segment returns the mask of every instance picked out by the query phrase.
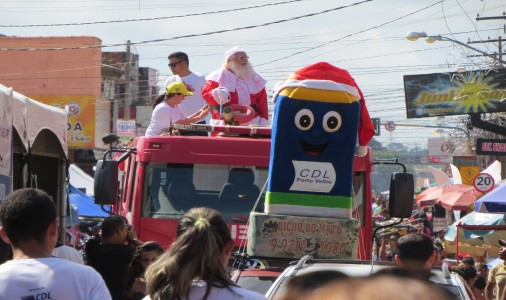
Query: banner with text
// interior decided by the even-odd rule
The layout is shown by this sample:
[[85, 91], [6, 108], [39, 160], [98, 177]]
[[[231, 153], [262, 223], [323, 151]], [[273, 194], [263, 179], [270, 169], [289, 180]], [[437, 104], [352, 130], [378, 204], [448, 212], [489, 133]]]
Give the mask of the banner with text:
[[477, 140], [476, 153], [479, 155], [484, 155], [505, 156], [506, 154], [506, 140], [498, 139], [486, 139], [478, 138]]
[[300, 258], [306, 255], [310, 255], [314, 258], [357, 259], [358, 249], [359, 223], [357, 219], [324, 218], [316, 217], [282, 215], [268, 214], [252, 212], [249, 220], [247, 253], [252, 256], [257, 256], [287, 258]]
[[502, 112], [506, 111], [506, 104], [500, 101], [506, 99], [506, 70], [478, 70], [461, 73], [454, 72], [414, 75], [404, 75], [404, 84], [407, 118], [416, 118], [477, 113], [481, 113]]
[[96, 100], [94, 96], [65, 96], [49, 95], [33, 96], [31, 95], [30, 97], [40, 102], [67, 110], [67, 125], [68, 147], [71, 148], [94, 148], [95, 130], [95, 102]]

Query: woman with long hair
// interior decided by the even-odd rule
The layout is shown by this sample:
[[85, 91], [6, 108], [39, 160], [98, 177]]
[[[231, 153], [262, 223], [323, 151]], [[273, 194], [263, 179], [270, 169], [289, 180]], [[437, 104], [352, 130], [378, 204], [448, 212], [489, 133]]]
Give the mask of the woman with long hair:
[[153, 263], [162, 255], [164, 251], [160, 244], [154, 241], [148, 241], [137, 247], [136, 252], [132, 260], [127, 276], [127, 294], [129, 299], [138, 300], [144, 298], [146, 295], [146, 285], [144, 277], [145, 270]]
[[144, 299], [161, 300], [188, 300], [192, 299], [215, 300], [239, 299], [248, 300], [266, 299], [261, 294], [241, 288], [234, 284], [227, 271], [227, 264], [234, 245], [227, 223], [218, 211], [208, 208], [192, 208], [183, 215], [177, 229], [177, 238], [167, 251], [154, 263], [147, 270], [145, 274], [148, 296]]

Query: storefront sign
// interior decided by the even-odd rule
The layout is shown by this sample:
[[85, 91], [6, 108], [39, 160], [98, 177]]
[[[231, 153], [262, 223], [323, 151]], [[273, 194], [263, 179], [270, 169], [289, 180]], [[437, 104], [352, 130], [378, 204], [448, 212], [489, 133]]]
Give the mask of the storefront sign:
[[506, 154], [506, 140], [496, 139], [484, 139], [478, 138], [477, 140], [476, 153], [479, 155], [484, 155], [505, 156]]
[[416, 75], [408, 75], [404, 76], [405, 99], [408, 118], [415, 118], [439, 116], [454, 115], [474, 113], [482, 113], [501, 112], [506, 111], [506, 103], [499, 102], [506, 97], [506, 70], [479, 70], [462, 73], [453, 72]]
[[43, 103], [67, 110], [67, 125], [68, 147], [71, 148], [94, 148], [95, 142], [95, 102], [96, 100], [94, 96], [73, 96], [39, 95], [31, 96], [30, 97]]

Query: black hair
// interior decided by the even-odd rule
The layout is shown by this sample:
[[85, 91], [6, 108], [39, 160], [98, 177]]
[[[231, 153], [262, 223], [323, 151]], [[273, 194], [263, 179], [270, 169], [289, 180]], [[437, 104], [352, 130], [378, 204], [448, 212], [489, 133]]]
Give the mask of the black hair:
[[25, 241], [34, 240], [41, 244], [44, 240], [48, 229], [50, 225], [57, 217], [55, 204], [50, 196], [42, 190], [30, 188], [22, 188], [11, 193], [5, 198], [0, 206], [0, 223], [13, 246], [18, 246], [20, 242]]
[[101, 234], [102, 238], [107, 238], [111, 237], [120, 230], [121, 230], [126, 227], [126, 223], [125, 219], [121, 216], [117, 215], [113, 215], [104, 219], [101, 229]]
[[457, 270], [460, 276], [467, 281], [476, 277], [477, 275], [477, 271], [475, 267], [474, 266], [464, 265], [458, 268], [457, 269]]
[[321, 270], [319, 271], [315, 271], [293, 277], [288, 281], [287, 285], [287, 289], [294, 289], [300, 292], [310, 292], [330, 282], [344, 279], [349, 278], [349, 276], [339, 271], [333, 270]]
[[163, 101], [164, 101], [166, 94], [162, 94], [158, 96], [157, 96], [153, 102], [152, 105], [153, 110], [158, 104], [159, 104]]
[[189, 66], [189, 59], [187, 54], [183, 52], [177, 51], [179, 52], [174, 52], [169, 55], [168, 58], [168, 59], [175, 58], [175, 59], [185, 61]]
[[434, 252], [434, 246], [433, 242], [431, 238], [423, 234], [415, 233], [410, 233], [399, 238], [397, 248], [399, 257], [401, 261], [406, 262], [408, 261], [415, 262], [425, 263], [432, 256]]
[[159, 255], [163, 254], [164, 250], [158, 242], [154, 241], [148, 241], [139, 246], [137, 246], [136, 251], [132, 259], [127, 276], [127, 290], [132, 286], [136, 278], [143, 276], [145, 271], [142, 267], [141, 260], [143, 252], [157, 251]]

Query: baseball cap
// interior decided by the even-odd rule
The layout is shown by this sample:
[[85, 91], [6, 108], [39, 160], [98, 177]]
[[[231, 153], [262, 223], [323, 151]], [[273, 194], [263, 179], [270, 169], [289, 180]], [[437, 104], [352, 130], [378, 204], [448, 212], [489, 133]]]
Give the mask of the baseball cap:
[[500, 244], [498, 245], [505, 246], [506, 246], [506, 240], [500, 239], [499, 239], [498, 243]]
[[181, 82], [173, 82], [167, 86], [166, 90], [166, 94], [182, 94], [188, 96], [194, 95], [193, 94], [193, 93], [188, 91], [185, 84]]

